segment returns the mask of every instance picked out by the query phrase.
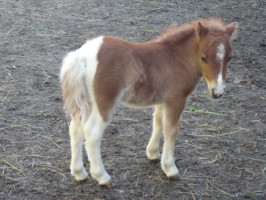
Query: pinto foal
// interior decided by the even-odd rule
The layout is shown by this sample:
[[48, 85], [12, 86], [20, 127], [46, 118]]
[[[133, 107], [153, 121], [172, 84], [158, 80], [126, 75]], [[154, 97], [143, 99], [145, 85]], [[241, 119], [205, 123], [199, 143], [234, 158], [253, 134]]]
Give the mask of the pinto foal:
[[84, 168], [82, 156], [82, 144], [85, 138], [87, 151], [90, 163], [90, 173], [101, 185], [112, 186], [111, 178], [106, 172], [101, 158], [100, 145], [103, 133], [110, 120], [113, 111], [119, 102], [135, 106], [154, 106], [155, 110], [153, 122], [153, 132], [146, 151], [149, 160], [160, 160], [159, 145], [160, 137], [164, 134], [164, 142], [161, 161], [161, 166], [165, 174], [172, 179], [178, 179], [179, 171], [175, 165], [174, 152], [175, 141], [178, 131], [178, 123], [188, 96], [193, 90], [202, 76], [206, 79], [210, 96], [217, 98], [221, 97], [225, 91], [224, 81], [226, 77], [227, 65], [231, 57], [232, 50], [230, 43], [233, 38], [237, 23], [226, 25], [219, 19], [213, 19], [207, 20], [201, 19], [191, 23], [182, 25], [178, 27], [173, 26], [157, 38], [145, 43], [137, 44], [113, 37], [103, 36], [97, 37], [88, 41], [80, 48], [68, 54], [64, 60], [60, 75], [64, 102], [68, 113], [71, 118], [71, 122], [69, 127], [71, 140], [71, 174], [80, 182], [89, 176]]

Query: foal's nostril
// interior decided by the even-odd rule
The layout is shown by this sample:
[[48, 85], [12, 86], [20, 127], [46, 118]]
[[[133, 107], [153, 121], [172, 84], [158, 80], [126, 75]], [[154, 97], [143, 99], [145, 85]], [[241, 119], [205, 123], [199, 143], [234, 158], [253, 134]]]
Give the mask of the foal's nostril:
[[212, 97], [216, 99], [216, 98], [220, 97], [214, 92], [215, 90], [216, 89], [212, 89]]

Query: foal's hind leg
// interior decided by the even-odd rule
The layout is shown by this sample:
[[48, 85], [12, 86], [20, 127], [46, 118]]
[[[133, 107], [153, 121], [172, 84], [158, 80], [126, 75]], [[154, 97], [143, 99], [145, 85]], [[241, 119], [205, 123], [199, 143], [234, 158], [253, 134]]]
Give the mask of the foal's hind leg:
[[183, 100], [178, 101], [177, 100], [178, 104], [175, 103], [171, 103], [165, 104], [163, 112], [163, 125], [164, 141], [162, 158], [161, 163], [162, 168], [168, 178], [173, 179], [178, 179], [179, 177], [179, 172], [175, 164], [174, 153], [174, 149], [176, 137], [178, 133], [178, 123], [182, 112], [185, 105], [185, 100], [181, 99]]
[[100, 147], [103, 134], [108, 122], [104, 122], [102, 117], [99, 112], [96, 105], [94, 105], [92, 109], [91, 115], [89, 119], [85, 124], [84, 129], [85, 138], [87, 147], [86, 149], [87, 151], [90, 163], [90, 167], [91, 176], [96, 179], [99, 183], [100, 185], [111, 186], [112, 186], [111, 178], [110, 177], [105, 170], [102, 160], [101, 155]]
[[71, 146], [71, 166], [70, 164], [71, 174], [76, 177], [74, 178], [78, 181], [81, 181], [86, 179], [88, 176], [87, 172], [85, 171], [83, 162], [82, 153], [82, 144], [84, 140], [84, 137], [82, 128], [81, 123], [80, 121], [76, 119], [72, 119], [70, 123], [69, 132], [70, 130]]
[[159, 147], [160, 139], [162, 135], [162, 105], [157, 105], [156, 107], [155, 105], [155, 110], [153, 118], [153, 132], [146, 150], [146, 154], [147, 154], [149, 160], [159, 160], [160, 158]]

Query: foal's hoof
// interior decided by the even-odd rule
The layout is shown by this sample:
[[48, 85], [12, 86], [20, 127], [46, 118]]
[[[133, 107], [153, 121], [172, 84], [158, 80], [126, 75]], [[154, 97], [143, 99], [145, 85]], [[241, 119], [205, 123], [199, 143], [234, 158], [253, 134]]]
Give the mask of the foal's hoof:
[[100, 186], [110, 188], [114, 186], [115, 185], [111, 180], [105, 183], [100, 183]]
[[73, 176], [75, 176], [75, 180], [79, 182], [85, 181], [89, 179], [89, 177], [86, 171], [85, 171], [81, 173], [77, 173]]
[[168, 177], [170, 180], [175, 181], [179, 181], [180, 179], [180, 175], [178, 173], [177, 175], [173, 175]]
[[159, 161], [160, 159], [160, 155], [159, 151], [149, 151], [147, 150], [146, 154], [149, 160], [152, 161]]
[[84, 182], [88, 180], [89, 180], [89, 176], [88, 176], [84, 178], [75, 178], [77, 182]]

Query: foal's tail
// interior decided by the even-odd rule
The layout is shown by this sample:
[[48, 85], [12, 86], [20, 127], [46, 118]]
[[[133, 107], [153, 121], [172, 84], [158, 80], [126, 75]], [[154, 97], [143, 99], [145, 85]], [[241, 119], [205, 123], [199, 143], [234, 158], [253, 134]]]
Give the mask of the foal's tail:
[[78, 53], [77, 51], [73, 51], [68, 54], [63, 61], [63, 63], [60, 74], [60, 78], [62, 90], [63, 94], [64, 106], [69, 116], [73, 119], [77, 119], [83, 122], [87, 119], [88, 114], [90, 110], [89, 92], [86, 84], [88, 84], [86, 76], [89, 74], [87, 74], [85, 58]]

